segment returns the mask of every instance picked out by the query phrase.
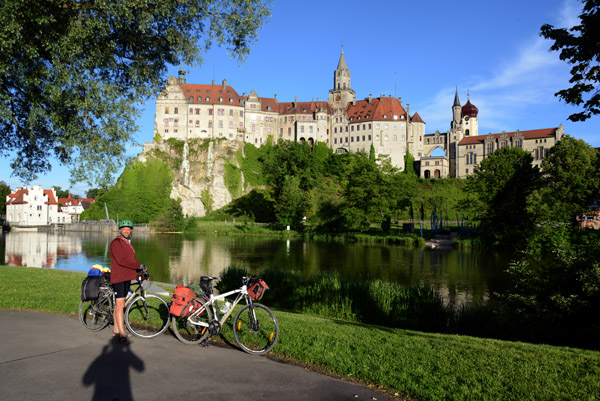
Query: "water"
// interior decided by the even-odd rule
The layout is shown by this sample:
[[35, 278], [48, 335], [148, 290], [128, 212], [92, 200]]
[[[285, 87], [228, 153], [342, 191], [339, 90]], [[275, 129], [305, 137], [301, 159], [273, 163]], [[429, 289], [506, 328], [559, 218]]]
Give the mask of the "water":
[[[245, 236], [179, 235], [158, 234], [145, 235], [134, 233], [132, 240], [139, 261], [148, 267], [154, 281], [185, 285], [197, 281], [201, 275], [218, 276], [221, 271], [231, 265], [245, 267], [253, 273], [268, 268], [294, 270], [309, 275], [324, 272], [336, 273], [342, 277], [358, 280], [380, 280], [400, 283], [405, 285], [424, 284], [434, 287], [448, 302], [456, 305], [485, 302], [493, 292], [502, 291], [506, 285], [506, 278], [503, 270], [508, 264], [509, 256], [487, 251], [467, 250], [444, 251], [404, 246], [326, 243], [300, 240], [290, 240]], [[2, 264], [14, 266], [26, 266], [81, 271], [86, 271], [94, 264], [110, 266], [109, 246], [114, 236], [100, 233], [82, 233], [68, 232], [55, 234], [38, 232], [12, 232], [3, 234], [0, 251]]]

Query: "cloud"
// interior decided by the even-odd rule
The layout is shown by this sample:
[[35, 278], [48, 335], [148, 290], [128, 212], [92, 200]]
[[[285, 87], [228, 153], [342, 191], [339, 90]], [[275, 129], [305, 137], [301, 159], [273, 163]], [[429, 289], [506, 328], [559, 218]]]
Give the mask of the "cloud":
[[[480, 134], [491, 132], [512, 131], [516, 129], [536, 129], [529, 120], [535, 109], [539, 107], [538, 116], [552, 112], [544, 112], [560, 102], [553, 94], [560, 89], [568, 86], [569, 66], [560, 60], [557, 52], [549, 52], [551, 42], [537, 35], [526, 38], [515, 46], [513, 53], [497, 63], [494, 69], [482, 74], [473, 75], [459, 86], [459, 94], [462, 104], [466, 102], [464, 90], [469, 89], [473, 103], [479, 108], [480, 122]], [[430, 133], [436, 130], [447, 130], [452, 116], [451, 109], [456, 88], [451, 86], [441, 89], [420, 108]], [[566, 0], [557, 16], [560, 26], [572, 26], [578, 23], [578, 16], [581, 10], [581, 3], [573, 0]], [[554, 121], [543, 124], [554, 125]]]

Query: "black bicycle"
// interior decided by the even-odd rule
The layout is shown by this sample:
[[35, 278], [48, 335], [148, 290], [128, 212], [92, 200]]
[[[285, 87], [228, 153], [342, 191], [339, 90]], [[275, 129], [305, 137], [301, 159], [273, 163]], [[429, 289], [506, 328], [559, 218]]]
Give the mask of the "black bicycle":
[[[137, 274], [136, 281], [131, 285], [136, 286], [126, 297], [125, 322], [127, 329], [136, 336], [143, 338], [152, 338], [164, 332], [168, 327], [170, 320], [169, 306], [162, 297], [152, 294], [147, 294], [145, 287], [151, 285], [149, 273], [139, 270]], [[104, 282], [100, 287], [99, 295], [96, 300], [82, 301], [79, 306], [79, 318], [84, 327], [92, 331], [100, 331], [113, 322], [113, 316], [115, 301], [114, 289], [105, 277]]]

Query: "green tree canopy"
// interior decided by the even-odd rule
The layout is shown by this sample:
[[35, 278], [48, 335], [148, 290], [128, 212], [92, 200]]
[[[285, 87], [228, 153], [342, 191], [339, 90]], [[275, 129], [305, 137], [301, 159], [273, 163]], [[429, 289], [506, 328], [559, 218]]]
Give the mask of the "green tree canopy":
[[503, 148], [494, 152], [484, 159], [475, 169], [474, 174], [467, 178], [466, 192], [470, 194], [469, 198], [462, 202], [463, 207], [473, 215], [477, 214], [480, 225], [480, 236], [490, 244], [511, 247], [525, 247], [528, 234], [534, 228], [534, 222], [527, 210], [528, 198], [539, 186], [539, 169], [532, 165], [533, 159], [530, 153], [518, 148]]
[[559, 28], [546, 24], [541, 27], [541, 36], [554, 41], [549, 50], [560, 51], [560, 59], [572, 65], [570, 82], [574, 86], [560, 91], [554, 95], [571, 105], [583, 106], [583, 110], [569, 116], [569, 120], [576, 121], [584, 121], [593, 116], [600, 113], [600, 42], [600, 0], [585, 0], [583, 10], [580, 16], [580, 24], [569, 29]]
[[11, 192], [11, 188], [4, 181], [0, 181], [0, 215], [6, 215], [6, 198]]
[[123, 0], [117, 1], [92, 0], [86, 1], [58, 0], [5, 0], [0, 7], [0, 39], [2, 56], [0, 60], [0, 155], [4, 157], [15, 151], [18, 155], [11, 165], [13, 173], [28, 181], [51, 169], [50, 156], [56, 157], [61, 164], [70, 164], [72, 181], [86, 181], [90, 183], [107, 183], [123, 164], [122, 156], [136, 129], [135, 121], [142, 101], [157, 94], [164, 85], [163, 79], [169, 65], [188, 64], [194, 66], [202, 62], [201, 55], [214, 42], [227, 48], [232, 55], [243, 61], [270, 12], [270, 5], [264, 0], [198, 0], [176, 1]]
[[590, 209], [591, 205], [600, 197], [600, 183], [599, 158], [598, 151], [580, 139], [576, 139], [567, 135], [549, 150], [541, 165], [543, 182], [538, 195], [532, 209], [538, 217], [539, 222], [555, 223], [574, 222], [577, 215]]

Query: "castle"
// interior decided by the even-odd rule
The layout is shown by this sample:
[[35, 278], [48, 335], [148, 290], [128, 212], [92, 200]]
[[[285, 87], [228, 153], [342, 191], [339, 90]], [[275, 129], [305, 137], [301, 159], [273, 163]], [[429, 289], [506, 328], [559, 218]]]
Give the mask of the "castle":
[[[478, 136], [478, 109], [469, 100], [461, 106], [457, 89], [452, 107], [452, 117], [449, 132], [425, 134], [425, 122], [417, 112], [411, 115], [409, 103], [404, 107], [401, 98], [385, 96], [375, 97], [371, 95], [359, 101], [351, 85], [351, 75], [342, 49], [327, 101], [279, 102], [275, 94], [273, 98], [259, 97], [255, 91], [240, 95], [224, 79], [221, 84], [186, 84], [185, 73], [181, 68], [178, 77], [169, 77], [165, 89], [157, 98], [154, 130], [162, 139], [225, 138], [246, 142], [262, 147], [270, 136], [275, 144], [279, 140], [293, 140], [313, 144], [319, 142], [325, 143], [335, 152], [369, 152], [372, 145], [377, 156], [387, 156], [394, 166], [404, 170], [404, 157], [408, 151], [415, 158], [415, 167], [422, 178], [465, 177], [474, 172], [474, 166], [495, 150], [506, 146], [519, 147], [532, 153], [536, 164], [540, 163], [549, 148], [565, 134], [562, 127], [494, 134]], [[444, 152], [444, 156], [432, 156], [433, 151], [439, 148]]]

